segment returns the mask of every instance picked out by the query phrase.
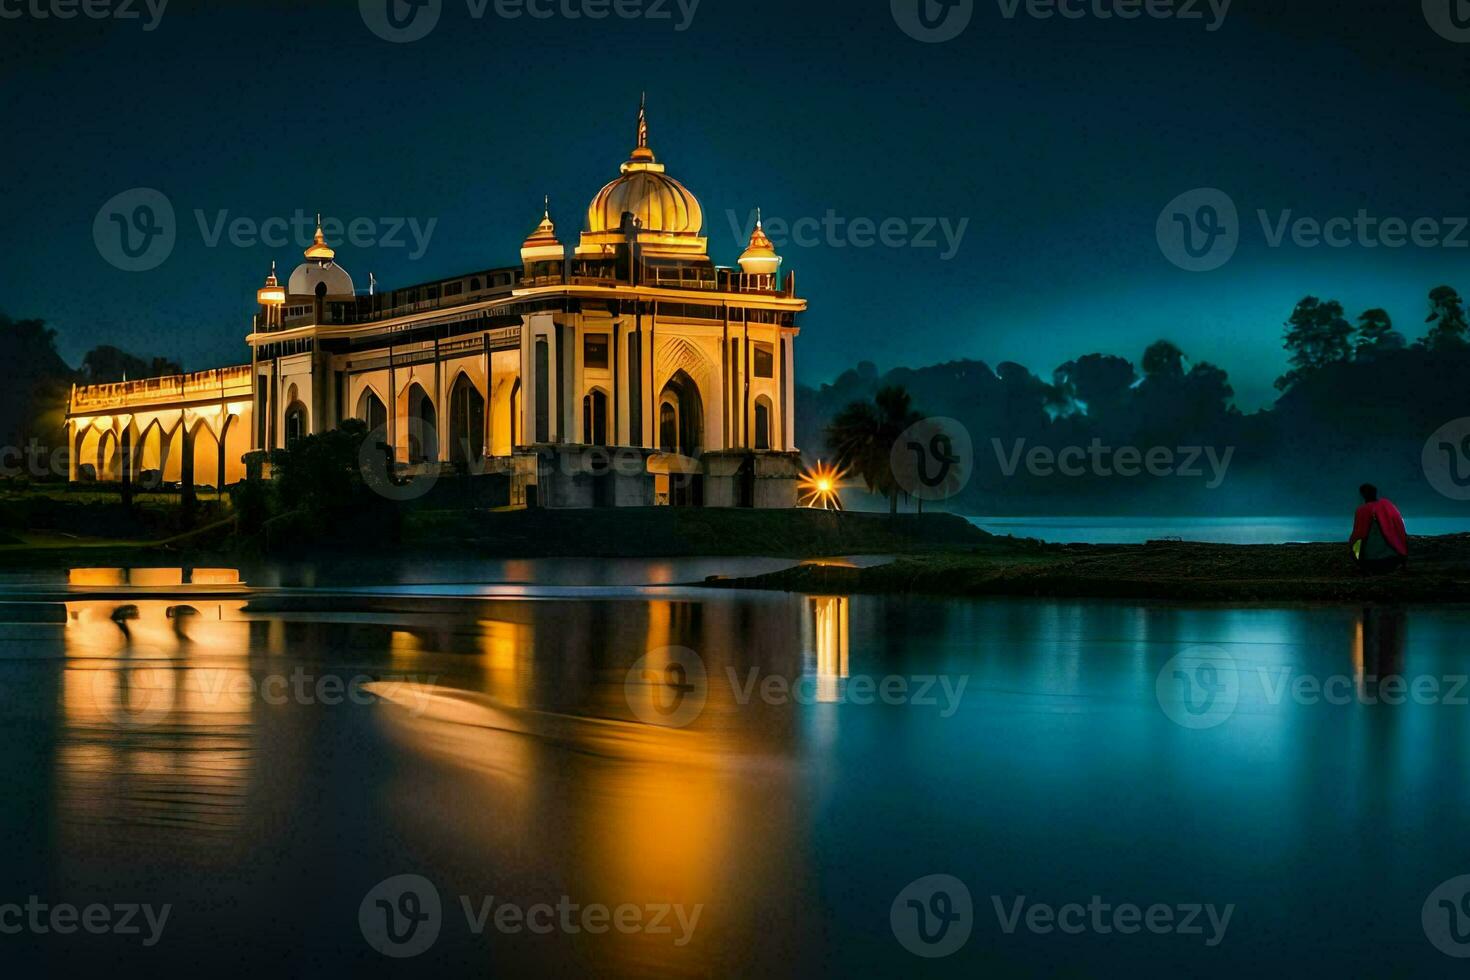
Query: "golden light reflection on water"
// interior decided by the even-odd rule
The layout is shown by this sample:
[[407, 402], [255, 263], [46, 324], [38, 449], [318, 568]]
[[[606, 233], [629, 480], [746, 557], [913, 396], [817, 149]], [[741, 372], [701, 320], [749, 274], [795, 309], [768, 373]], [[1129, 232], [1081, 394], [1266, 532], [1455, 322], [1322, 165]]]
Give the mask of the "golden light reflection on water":
[[812, 639], [816, 660], [818, 702], [835, 703], [841, 697], [840, 682], [849, 676], [850, 599], [846, 597], [813, 597], [810, 601], [813, 619]]
[[[188, 599], [77, 600], [65, 602], [64, 656], [60, 701], [63, 728], [57, 754], [57, 787], [62, 836], [75, 834], [79, 845], [98, 836], [127, 835], [129, 825], [181, 829], [180, 843], [227, 834], [242, 820], [244, 794], [252, 765], [252, 685], [248, 670], [249, 626], [243, 616], [243, 600], [218, 601], [202, 596]], [[106, 570], [84, 570], [71, 576], [72, 584], [107, 584], [117, 578]], [[179, 584], [171, 574], [121, 577], [154, 585]]]

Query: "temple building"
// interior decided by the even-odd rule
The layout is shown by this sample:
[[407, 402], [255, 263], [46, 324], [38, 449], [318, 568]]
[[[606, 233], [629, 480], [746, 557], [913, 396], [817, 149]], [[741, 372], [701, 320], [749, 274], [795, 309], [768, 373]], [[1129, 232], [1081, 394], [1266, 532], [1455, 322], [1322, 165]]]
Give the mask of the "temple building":
[[548, 203], [520, 250], [520, 263], [394, 290], [359, 289], [319, 228], [302, 261], [282, 284], [273, 267], [257, 295], [247, 366], [73, 389], [69, 407], [72, 479], [225, 487], [246, 478], [248, 468], [268, 472], [269, 453], [356, 417], [392, 457], [399, 480], [430, 473], [492, 480], [501, 505], [563, 507], [676, 505], [794, 507], [799, 458], [794, 442], [794, 344], [805, 303], [759, 222], [736, 267], [716, 266], [710, 257], [700, 202], [657, 159], [649, 143], [646, 113], [640, 108], [636, 144], [618, 176], [595, 194], [576, 242], [557, 228]]

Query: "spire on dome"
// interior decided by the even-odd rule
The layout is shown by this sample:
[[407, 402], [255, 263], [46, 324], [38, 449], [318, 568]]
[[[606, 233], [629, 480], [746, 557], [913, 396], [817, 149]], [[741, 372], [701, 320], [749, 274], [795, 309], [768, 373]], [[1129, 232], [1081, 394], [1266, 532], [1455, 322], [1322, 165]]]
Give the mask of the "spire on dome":
[[641, 97], [638, 118], [636, 146], [629, 160], [635, 162], [643, 162], [650, 163], [654, 161], [655, 157], [649, 145], [649, 131], [646, 107], [646, 91]]
[[333, 261], [335, 257], [335, 251], [325, 243], [321, 214], [317, 213], [317, 226], [313, 244], [307, 248], [304, 254], [306, 259], [327, 262]]

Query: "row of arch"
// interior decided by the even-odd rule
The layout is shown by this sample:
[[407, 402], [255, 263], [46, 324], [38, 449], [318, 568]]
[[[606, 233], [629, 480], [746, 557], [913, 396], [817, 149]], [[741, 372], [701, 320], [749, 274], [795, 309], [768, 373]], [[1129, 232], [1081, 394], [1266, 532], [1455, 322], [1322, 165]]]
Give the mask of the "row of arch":
[[[386, 403], [374, 387], [368, 385], [359, 396], [352, 415], [365, 423], [371, 436], [385, 443], [392, 441], [403, 451], [398, 455], [411, 464], [447, 462], [457, 465], [469, 465], [483, 460], [487, 452], [487, 399], [466, 373], [461, 370], [450, 389], [445, 430], [449, 445], [441, 447], [439, 410], [429, 392], [418, 381], [410, 382], [399, 396], [399, 424], [405, 431], [393, 432]], [[521, 382], [515, 378], [506, 400], [508, 417], [501, 435], [514, 446], [522, 443], [520, 398]], [[289, 446], [291, 425], [288, 420], [287, 430]]]
[[[460, 371], [449, 391], [447, 425], [441, 430], [438, 408], [424, 386], [411, 381], [399, 401], [406, 432], [397, 434], [395, 442], [406, 448], [406, 461], [411, 464], [446, 462], [456, 465], [474, 464], [486, 456], [486, 399], [465, 371]], [[656, 445], [662, 451], [696, 457], [706, 446], [704, 402], [696, 381], [684, 370], [676, 370], [660, 393]], [[581, 405], [583, 442], [603, 447], [612, 444], [616, 436], [610, 393], [598, 385], [584, 394]], [[368, 386], [360, 395], [353, 415], [367, 424], [369, 432], [388, 431], [388, 407], [376, 390]], [[754, 402], [752, 441], [756, 450], [769, 450], [772, 445], [773, 405], [769, 397], [761, 394]], [[516, 378], [508, 400], [510, 442], [513, 446], [525, 444], [527, 434], [522, 429], [521, 382]], [[291, 444], [293, 432], [305, 432], [305, 408], [297, 403], [287, 410], [287, 445]], [[439, 446], [441, 431], [448, 437], [448, 447]], [[532, 441], [544, 441], [543, 433], [532, 433]]]
[[248, 423], [235, 413], [226, 418], [219, 434], [205, 419], [195, 419], [190, 425], [178, 420], [168, 428], [157, 418], [140, 430], [133, 423], [119, 429], [94, 425], [76, 431], [72, 448], [79, 482], [121, 482], [127, 463], [129, 480], [144, 486], [173, 483], [221, 489], [245, 478], [244, 456], [250, 451]]

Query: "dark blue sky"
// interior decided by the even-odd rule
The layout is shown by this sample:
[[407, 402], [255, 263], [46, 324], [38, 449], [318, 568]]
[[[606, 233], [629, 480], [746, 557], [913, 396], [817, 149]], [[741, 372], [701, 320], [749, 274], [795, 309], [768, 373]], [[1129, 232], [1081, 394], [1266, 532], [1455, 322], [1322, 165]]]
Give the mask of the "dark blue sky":
[[[174, 0], [151, 32], [139, 20], [0, 19], [7, 149], [0, 205], [8, 246], [0, 268], [0, 310], [51, 320], [71, 361], [98, 342], [181, 358], [190, 369], [240, 361], [254, 293], [272, 257], [290, 270], [301, 248], [206, 244], [194, 212], [260, 221], [319, 210], [336, 217], [438, 219], [423, 256], [410, 261], [408, 248], [339, 246], [339, 261], [365, 286], [369, 269], [388, 287], [514, 262], [548, 192], [565, 241], [574, 239], [587, 203], [630, 150], [638, 92], [648, 90], [654, 150], [701, 199], [715, 260], [732, 265], [742, 244], [730, 226], [759, 203], [774, 218], [894, 219], [969, 222], [954, 257], [941, 248], [785, 246], [782, 251], [812, 304], [798, 350], [801, 379], [818, 383], [863, 358], [888, 368], [965, 357], [1019, 361], [1045, 375], [1067, 358], [1097, 350], [1137, 357], [1161, 335], [1229, 370], [1245, 408], [1266, 404], [1282, 367], [1281, 322], [1306, 292], [1341, 299], [1351, 312], [1382, 304], [1412, 337], [1421, 334], [1428, 289], [1445, 281], [1470, 291], [1470, 247], [1270, 247], [1255, 212], [1300, 216], [1450, 219], [1468, 214], [1470, 48], [1433, 32], [1417, 2], [1293, 3], [1235, 0], [1218, 31], [1205, 20], [1006, 17], [1001, 0], [977, 0], [969, 28], [948, 43], [922, 44], [899, 29], [889, 1], [701, 0], [686, 31], [674, 0], [670, 20], [471, 17], [466, 0], [445, 0], [438, 27], [416, 43], [390, 44], [369, 31], [355, 1], [190, 5]], [[1154, 226], [1168, 201], [1198, 186], [1224, 189], [1240, 209], [1239, 251], [1219, 270], [1183, 272], [1163, 255]], [[107, 263], [93, 241], [93, 221], [105, 201], [135, 186], [163, 191], [178, 214], [178, 243], [160, 267], [132, 274]]]

